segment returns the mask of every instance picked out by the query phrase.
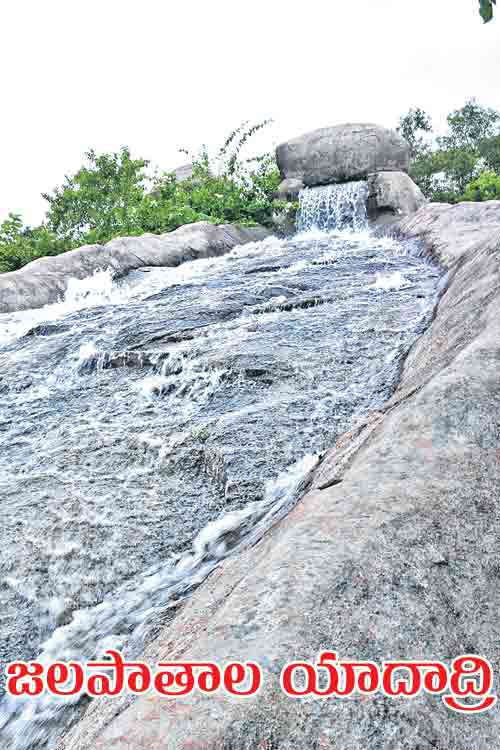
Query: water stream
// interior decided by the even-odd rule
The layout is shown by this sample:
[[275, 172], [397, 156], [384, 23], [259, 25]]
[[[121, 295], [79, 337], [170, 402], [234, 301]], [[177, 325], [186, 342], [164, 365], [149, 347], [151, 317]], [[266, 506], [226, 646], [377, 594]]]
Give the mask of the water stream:
[[[366, 183], [303, 191], [297, 236], [288, 240], [271, 239], [237, 248], [226, 256], [184, 264], [176, 269], [144, 269], [117, 283], [106, 269], [83, 281], [73, 280], [60, 304], [0, 317], [0, 663], [16, 659], [91, 659], [113, 645], [136, 655], [166, 617], [224, 558], [255, 542], [292, 507], [302, 493], [321, 454], [359, 415], [382, 404], [394, 390], [404, 356], [429, 321], [441, 272], [422, 257], [416, 243], [374, 238], [366, 227]], [[62, 728], [75, 719], [77, 707], [51, 699], [16, 701], [5, 696], [0, 705], [0, 746], [14, 750], [36, 750], [53, 746]]]

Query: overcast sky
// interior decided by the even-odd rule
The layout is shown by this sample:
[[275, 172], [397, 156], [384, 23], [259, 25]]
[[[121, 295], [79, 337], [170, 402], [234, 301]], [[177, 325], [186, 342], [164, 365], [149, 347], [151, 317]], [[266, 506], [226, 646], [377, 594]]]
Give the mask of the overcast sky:
[[77, 169], [87, 148], [108, 151], [127, 144], [133, 152], [169, 170], [186, 160], [178, 151], [181, 146], [196, 151], [201, 144], [218, 145], [242, 120], [272, 117], [276, 121], [266, 137], [266, 147], [309, 130], [341, 122], [369, 120], [393, 127], [410, 106], [424, 107], [441, 130], [447, 113], [474, 95], [484, 104], [500, 109], [500, 15], [485, 27], [480, 20], [476, 0], [260, 0], [213, 0], [209, 2], [183, 0], [0, 0], [1, 131], [0, 144], [0, 221], [10, 211], [20, 212], [30, 224], [42, 220], [46, 205], [39, 194], [61, 183], [65, 175]]

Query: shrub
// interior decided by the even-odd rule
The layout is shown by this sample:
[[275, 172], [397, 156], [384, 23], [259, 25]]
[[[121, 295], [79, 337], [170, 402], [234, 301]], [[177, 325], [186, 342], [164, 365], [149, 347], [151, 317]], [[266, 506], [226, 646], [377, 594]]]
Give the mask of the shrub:
[[471, 182], [467, 185], [461, 200], [472, 201], [500, 200], [500, 175], [487, 171], [482, 173], [479, 177]]
[[54, 255], [79, 245], [103, 243], [117, 236], [134, 236], [145, 232], [165, 233], [191, 222], [258, 224], [272, 225], [280, 214], [285, 215], [290, 211], [288, 204], [272, 198], [281, 180], [273, 154], [244, 160], [241, 153], [249, 140], [269, 122], [265, 121], [252, 125], [245, 123], [231, 133], [212, 159], [204, 147], [196, 157], [190, 156], [193, 166], [193, 177], [179, 182], [171, 172], [151, 178], [147, 174], [148, 162], [143, 159], [134, 159], [127, 148], [108, 154], [98, 154], [92, 150], [85, 153], [86, 163], [73, 175], [65, 178], [63, 185], [44, 195], [49, 205], [45, 223], [36, 228], [24, 227], [20, 216], [11, 213], [0, 227], [0, 272], [14, 270], [35, 258], [45, 255]]
[[6, 272], [15, 270], [37, 258], [57, 254], [68, 248], [64, 242], [58, 239], [45, 224], [35, 228], [24, 227], [22, 219], [19, 215], [10, 213], [8, 217], [0, 226], [0, 272]]
[[430, 141], [431, 128], [430, 119], [424, 111], [419, 109], [411, 109], [406, 116], [400, 118], [399, 130], [409, 143], [411, 152], [410, 174], [426, 196], [435, 201], [457, 202], [464, 193], [468, 185], [475, 180], [486, 170], [500, 173], [500, 113], [479, 103], [474, 99], [470, 99], [459, 109], [447, 116], [448, 131], [443, 135]]
[[92, 149], [85, 154], [86, 162], [74, 175], [65, 179], [65, 183], [50, 193], [42, 194], [49, 204], [47, 215], [48, 228], [59, 238], [69, 244], [102, 243], [120, 234], [124, 235], [135, 234], [142, 229], [137, 220], [140, 205], [144, 197], [147, 178], [145, 170], [149, 163], [142, 159], [133, 159], [128, 149], [124, 147], [116, 153], [98, 155]]

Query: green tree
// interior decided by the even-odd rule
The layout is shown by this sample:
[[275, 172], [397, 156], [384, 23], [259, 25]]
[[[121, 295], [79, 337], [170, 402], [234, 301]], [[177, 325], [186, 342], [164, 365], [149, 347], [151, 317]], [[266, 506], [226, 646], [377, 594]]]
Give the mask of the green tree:
[[479, 142], [478, 147], [479, 154], [485, 165], [488, 170], [500, 174], [500, 136], [487, 137]]
[[463, 196], [461, 196], [461, 200], [472, 201], [500, 200], [500, 175], [488, 171], [482, 173], [478, 178], [468, 184], [465, 189]]
[[255, 134], [268, 125], [269, 120], [254, 124], [246, 122], [231, 132], [212, 158], [204, 146], [197, 156], [181, 150], [192, 161], [193, 177], [178, 182], [172, 173], [164, 174], [157, 179], [150, 194], [143, 205], [145, 221], [149, 231], [167, 231], [190, 221], [203, 220], [215, 223], [272, 224], [274, 213], [286, 210], [282, 203], [273, 199], [273, 194], [280, 182], [279, 172], [273, 155], [267, 154], [249, 159], [244, 158], [243, 151], [248, 142]]
[[448, 132], [445, 136], [437, 139], [438, 144], [444, 149], [459, 149], [476, 150], [481, 141], [496, 134], [500, 120], [500, 113], [490, 108], [482, 106], [473, 97], [461, 108], [452, 112], [447, 118]]
[[439, 156], [445, 178], [450, 183], [450, 187], [457, 193], [457, 197], [464, 191], [467, 184], [477, 175], [478, 169], [478, 155], [474, 150], [462, 149], [459, 148], [442, 151]]
[[430, 151], [416, 157], [411, 163], [409, 173], [411, 177], [420, 188], [426, 197], [431, 198], [436, 189], [438, 178], [437, 176], [443, 172], [443, 161], [439, 152], [434, 151]]
[[141, 232], [141, 227], [137, 220], [138, 211], [145, 194], [147, 160], [133, 159], [128, 148], [124, 147], [119, 152], [108, 154], [97, 154], [93, 149], [85, 154], [87, 163], [78, 170], [75, 175], [68, 177], [63, 185], [55, 189], [52, 194], [42, 194], [49, 204], [47, 215], [48, 226], [57, 236], [72, 244], [81, 242], [102, 243], [119, 234], [132, 235]]
[[204, 147], [192, 160], [193, 172], [191, 179], [177, 180], [174, 173], [166, 173], [152, 180], [146, 174], [147, 160], [133, 158], [126, 147], [112, 154], [99, 154], [91, 150], [86, 155], [86, 163], [73, 175], [66, 178], [63, 185], [44, 195], [49, 204], [45, 223], [38, 227], [25, 227], [20, 216], [12, 213], [0, 227], [0, 271], [15, 270], [36, 257], [55, 254], [79, 245], [105, 242], [117, 236], [137, 235], [145, 232], [164, 233], [188, 223], [197, 222], [256, 224], [272, 225], [280, 215], [286, 216], [295, 206], [273, 199], [280, 180], [274, 155], [268, 154], [250, 159], [243, 158], [244, 150], [251, 138], [269, 123], [265, 121], [257, 124], [245, 123], [231, 132], [213, 158]]
[[414, 159], [427, 153], [430, 148], [428, 141], [423, 134], [428, 134], [432, 132], [432, 125], [431, 120], [425, 111], [419, 108], [411, 108], [405, 116], [401, 117], [399, 123], [397, 130], [406, 141], [410, 148], [410, 158]]
[[[469, 99], [462, 108], [453, 111], [447, 118], [448, 129], [446, 134], [437, 138], [434, 143], [430, 138], [430, 118], [420, 109], [411, 109], [408, 114], [400, 119], [399, 131], [410, 144], [411, 156], [410, 175], [420, 187], [426, 196], [435, 201], [456, 202], [464, 192], [468, 184], [478, 177], [484, 169], [500, 172], [500, 113], [493, 109], [481, 105], [474, 99]], [[427, 135], [425, 139], [420, 133]]]
[[0, 272], [14, 271], [36, 258], [57, 254], [68, 248], [65, 243], [56, 237], [45, 224], [34, 228], [24, 226], [21, 215], [10, 213], [0, 226]]

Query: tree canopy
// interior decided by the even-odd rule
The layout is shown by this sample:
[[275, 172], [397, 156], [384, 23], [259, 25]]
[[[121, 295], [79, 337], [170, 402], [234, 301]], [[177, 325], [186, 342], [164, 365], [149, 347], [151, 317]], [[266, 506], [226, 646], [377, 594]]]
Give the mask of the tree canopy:
[[479, 103], [474, 99], [470, 99], [460, 108], [449, 114], [447, 118], [447, 133], [437, 137], [433, 137], [430, 117], [421, 109], [413, 108], [400, 119], [398, 130], [409, 143], [411, 159], [410, 174], [428, 198], [434, 201], [456, 202], [460, 200], [483, 200], [500, 196], [497, 192], [498, 180], [491, 178], [500, 175], [500, 113]]
[[265, 121], [254, 124], [245, 123], [233, 130], [212, 158], [205, 147], [196, 155], [188, 154], [192, 164], [192, 178], [179, 180], [169, 172], [149, 174], [149, 161], [133, 157], [126, 146], [114, 153], [100, 154], [90, 149], [85, 155], [85, 162], [75, 174], [66, 176], [62, 185], [43, 195], [48, 204], [45, 221], [38, 227], [25, 226], [20, 215], [11, 213], [0, 225], [0, 272], [15, 270], [35, 258], [59, 253], [84, 244], [100, 244], [119, 236], [133, 236], [148, 232], [159, 234], [173, 230], [184, 224], [199, 221], [218, 223], [235, 222], [243, 224], [271, 224], [277, 214], [286, 214], [292, 210], [289, 204], [275, 199], [274, 194], [281, 179], [273, 153], [250, 159], [244, 157], [244, 149], [253, 136], [269, 123]]

